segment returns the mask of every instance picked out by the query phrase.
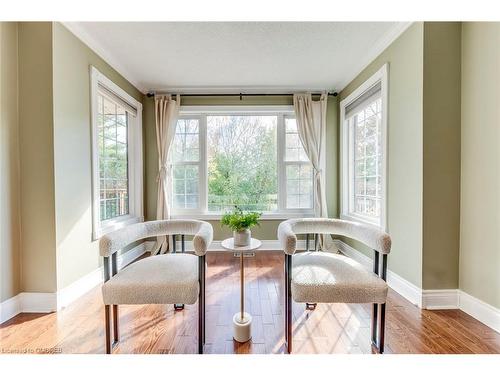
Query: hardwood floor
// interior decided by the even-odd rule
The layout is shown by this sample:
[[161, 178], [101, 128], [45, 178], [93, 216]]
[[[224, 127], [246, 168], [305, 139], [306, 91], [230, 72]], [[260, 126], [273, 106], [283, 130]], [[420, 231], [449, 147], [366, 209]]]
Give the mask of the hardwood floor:
[[[206, 328], [206, 340], [205, 353], [283, 353], [283, 256], [281, 252], [257, 252], [256, 257], [246, 259], [246, 308], [253, 316], [253, 337], [250, 342], [239, 344], [232, 340], [232, 316], [239, 308], [239, 260], [228, 253], [208, 253]], [[420, 310], [390, 289], [387, 313], [386, 353], [500, 353], [500, 335], [468, 315], [458, 310], [434, 311]], [[91, 291], [67, 308], [57, 313], [43, 314], [21, 314], [0, 326], [0, 353], [104, 353], [104, 311], [99, 287]], [[313, 311], [306, 311], [304, 304], [294, 304], [294, 353], [371, 353], [369, 334], [370, 328], [370, 305], [321, 304]], [[121, 341], [113, 353], [197, 353], [197, 305], [186, 306], [184, 311], [174, 312], [173, 306], [120, 306]]]

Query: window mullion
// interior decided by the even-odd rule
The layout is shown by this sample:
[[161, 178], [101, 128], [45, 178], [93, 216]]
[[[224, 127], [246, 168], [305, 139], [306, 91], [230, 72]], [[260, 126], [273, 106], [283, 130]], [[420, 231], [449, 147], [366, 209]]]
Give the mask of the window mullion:
[[199, 130], [199, 134], [200, 156], [198, 164], [200, 172], [199, 179], [199, 195], [200, 199], [199, 206], [200, 210], [204, 213], [208, 211], [208, 162], [207, 139], [207, 118], [206, 114], [200, 117]]
[[286, 207], [286, 197], [287, 193], [286, 186], [286, 168], [285, 157], [286, 147], [285, 146], [286, 136], [284, 120], [285, 121], [283, 114], [279, 114], [277, 121], [277, 152], [278, 174], [278, 210], [283, 211]]

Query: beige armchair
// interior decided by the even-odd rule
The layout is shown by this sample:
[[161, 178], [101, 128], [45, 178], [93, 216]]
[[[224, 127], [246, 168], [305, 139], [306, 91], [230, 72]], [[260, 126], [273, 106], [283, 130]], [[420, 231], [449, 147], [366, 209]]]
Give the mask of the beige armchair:
[[[105, 310], [106, 353], [111, 353], [112, 347], [119, 342], [118, 315], [118, 305], [137, 304], [194, 304], [198, 300], [199, 317], [198, 322], [199, 334], [198, 353], [202, 355], [205, 338], [205, 272], [206, 264], [205, 255], [213, 237], [213, 230], [211, 225], [205, 222], [196, 220], [161, 220], [134, 224], [106, 235], [101, 238], [99, 243], [100, 253], [104, 258], [104, 283], [102, 289]], [[194, 235], [193, 242], [195, 255], [186, 253], [171, 253], [147, 257], [131, 264], [118, 273], [117, 266], [117, 251], [123, 248], [134, 241], [164, 235]], [[113, 341], [111, 341], [111, 305], [113, 316]]]
[[[308, 218], [306, 219], [292, 219], [281, 223], [278, 228], [278, 237], [285, 253], [285, 337], [288, 354], [292, 352], [292, 300], [308, 304], [321, 303], [372, 303], [372, 343], [381, 354], [384, 350], [385, 310], [388, 287], [386, 283], [387, 263], [387, 256], [391, 248], [391, 240], [389, 235], [371, 226], [343, 220], [319, 218]], [[309, 251], [296, 254], [297, 234], [328, 234], [348, 237], [360, 241], [374, 250], [374, 264], [372, 273], [351, 258], [338, 254], [320, 251]], [[379, 267], [379, 254], [382, 254], [382, 265]]]

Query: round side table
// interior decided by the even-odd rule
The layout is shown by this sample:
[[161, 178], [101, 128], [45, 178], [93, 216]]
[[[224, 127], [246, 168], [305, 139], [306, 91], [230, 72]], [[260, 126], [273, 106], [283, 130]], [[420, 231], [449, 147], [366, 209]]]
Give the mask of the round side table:
[[228, 238], [221, 242], [222, 247], [227, 250], [240, 255], [240, 312], [237, 312], [233, 317], [233, 338], [237, 341], [242, 343], [251, 339], [251, 328], [252, 316], [248, 313], [244, 311], [244, 257], [245, 253], [250, 253], [258, 249], [262, 246], [262, 242], [258, 239], [252, 238], [249, 246], [235, 246], [233, 238]]

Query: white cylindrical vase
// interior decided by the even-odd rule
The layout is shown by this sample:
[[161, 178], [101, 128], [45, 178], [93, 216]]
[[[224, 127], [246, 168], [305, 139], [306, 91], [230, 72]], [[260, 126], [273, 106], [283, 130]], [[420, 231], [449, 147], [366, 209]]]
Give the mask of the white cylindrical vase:
[[248, 228], [244, 230], [240, 231], [233, 231], [233, 235], [234, 243], [235, 246], [249, 246], [250, 244], [251, 236], [251, 232]]

